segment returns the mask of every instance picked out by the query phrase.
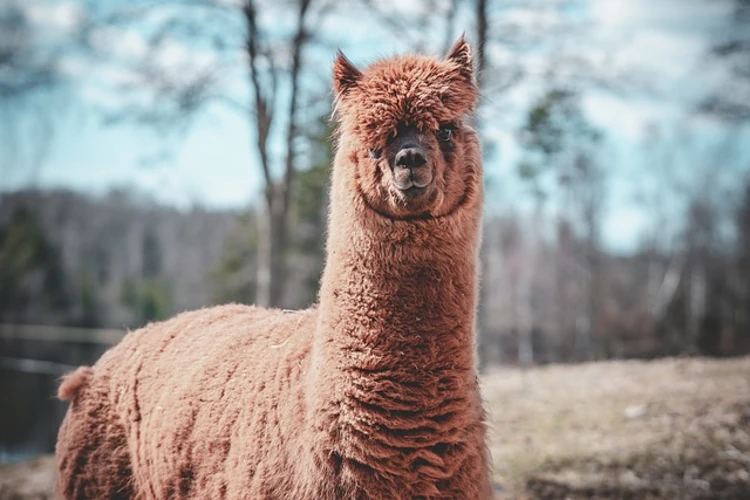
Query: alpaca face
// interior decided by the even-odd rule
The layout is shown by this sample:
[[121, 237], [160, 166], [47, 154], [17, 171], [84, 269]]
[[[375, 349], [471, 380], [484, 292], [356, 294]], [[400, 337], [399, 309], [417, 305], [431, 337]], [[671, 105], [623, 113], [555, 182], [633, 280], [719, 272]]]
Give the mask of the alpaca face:
[[481, 181], [478, 171], [479, 154], [475, 132], [464, 124], [465, 116], [473, 110], [477, 95], [473, 79], [470, 49], [462, 37], [443, 61], [421, 56], [405, 56], [378, 62], [360, 72], [340, 53], [334, 65], [334, 81], [337, 97], [337, 114], [340, 124], [340, 132], [351, 150], [345, 174], [351, 176], [358, 193], [373, 210], [392, 218], [433, 217], [450, 213], [465, 199], [469, 191], [476, 191], [476, 183]]

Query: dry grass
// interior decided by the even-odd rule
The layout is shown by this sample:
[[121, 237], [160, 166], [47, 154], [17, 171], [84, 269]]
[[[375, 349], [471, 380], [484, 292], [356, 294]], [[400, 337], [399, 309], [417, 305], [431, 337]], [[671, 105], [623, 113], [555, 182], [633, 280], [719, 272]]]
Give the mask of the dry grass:
[[52, 494], [55, 476], [54, 456], [43, 456], [24, 463], [11, 465], [0, 465], [0, 500], [46, 500], [54, 498]]
[[[750, 499], [750, 358], [728, 360], [683, 359], [646, 362], [606, 362], [581, 365], [543, 367], [530, 370], [502, 369], [483, 377], [484, 392], [491, 414], [491, 449], [495, 466], [495, 479], [502, 488], [501, 499], [564, 499], [603, 498], [616, 499]], [[53, 460], [48, 456], [17, 466], [0, 466], [0, 500], [49, 498], [53, 477]]]
[[495, 466], [495, 479], [505, 489], [507, 498], [670, 498], [693, 499], [704, 498], [749, 499], [750, 493], [750, 358], [728, 360], [682, 359], [647, 362], [611, 362], [569, 366], [553, 366], [525, 371], [514, 369], [496, 371], [484, 378], [484, 391], [491, 413], [491, 449]]

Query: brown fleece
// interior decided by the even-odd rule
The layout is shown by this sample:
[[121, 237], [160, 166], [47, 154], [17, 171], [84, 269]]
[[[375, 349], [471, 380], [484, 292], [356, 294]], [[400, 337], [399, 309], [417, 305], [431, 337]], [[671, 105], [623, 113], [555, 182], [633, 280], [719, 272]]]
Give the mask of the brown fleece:
[[[326, 266], [321, 286], [319, 307], [294, 313], [236, 305], [221, 306], [187, 313], [133, 332], [89, 369], [81, 368], [63, 382], [59, 395], [73, 399], [58, 439], [59, 492], [66, 498], [229, 498], [308, 499], [491, 498], [483, 411], [477, 385], [474, 349], [476, 274], [482, 191], [481, 159], [476, 134], [462, 122], [476, 100], [468, 45], [460, 39], [444, 62], [414, 55], [380, 62], [360, 73], [341, 55], [334, 66], [339, 134], [333, 173]], [[387, 147], [393, 133], [403, 126], [416, 126], [435, 181], [421, 194], [407, 198], [392, 187], [388, 155], [377, 157], [370, 150]], [[439, 141], [433, 132], [448, 122], [454, 129], [449, 141]]]
[[91, 367], [85, 366], [81, 366], [72, 372], [63, 376], [58, 390], [57, 397], [62, 400], [66, 401], [71, 399], [80, 389], [82, 387], [88, 384], [88, 382], [93, 374]]

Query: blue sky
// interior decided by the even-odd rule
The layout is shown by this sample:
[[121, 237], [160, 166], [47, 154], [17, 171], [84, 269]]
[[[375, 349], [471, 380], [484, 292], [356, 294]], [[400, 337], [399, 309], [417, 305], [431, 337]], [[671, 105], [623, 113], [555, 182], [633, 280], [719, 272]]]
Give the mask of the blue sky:
[[[591, 90], [584, 93], [583, 106], [590, 120], [606, 132], [607, 161], [612, 163], [603, 233], [607, 246], [624, 251], [634, 247], [649, 218], [648, 209], [633, 200], [649, 162], [642, 151], [647, 131], [655, 127], [668, 132], [678, 128], [693, 138], [691, 148], [704, 151], [732, 130], [717, 122], [688, 113], [685, 104], [721, 76], [721, 68], [710, 66], [704, 56], [708, 32], [719, 28], [726, 9], [717, 3], [688, 0], [593, 0], [578, 16], [590, 25], [585, 38], [562, 41], [573, 46], [558, 49], [588, 55], [605, 69], [628, 71], [634, 67], [633, 77], [647, 82], [648, 92]], [[0, 188], [13, 189], [33, 183], [42, 187], [68, 187], [87, 192], [104, 193], [114, 187], [127, 186], [149, 194], [162, 202], [182, 207], [198, 204], [211, 207], [242, 208], [257, 198], [261, 178], [251, 146], [251, 132], [246, 121], [235, 112], [217, 104], [203, 113], [185, 135], [168, 141], [171, 154], [164, 162], [145, 164], [142, 160], [163, 148], [165, 142], [150, 131], [127, 126], [103, 127], [96, 107], [117, 106], [120, 96], [107, 84], [129, 78], [120, 67], [91, 67], [74, 60], [66, 63], [69, 73], [78, 75], [83, 84], [70, 94], [71, 105], [60, 113], [52, 143], [38, 170], [20, 164], [9, 171]], [[541, 92], [543, 79], [533, 73], [537, 58], [541, 68], [548, 53], [534, 52], [523, 55], [533, 75], [506, 95], [496, 98], [483, 115], [485, 131], [498, 152], [486, 166], [494, 192], [490, 193], [488, 209], [501, 211], [517, 205], [524, 189], [513, 172], [520, 155], [514, 131], [521, 122], [524, 106]], [[340, 45], [351, 59], [361, 65], [378, 57], [404, 51], [408, 37], [397, 40], [381, 29], [355, 30], [357, 12], [344, 12], [328, 18], [322, 28], [331, 44]], [[79, 7], [75, 1], [35, 1], [26, 3], [41, 32], [75, 30]], [[141, 35], [134, 32], [102, 34], [100, 38], [125, 57], [139, 54], [146, 49]], [[210, 54], [175, 44], [163, 56], [166, 65], [197, 64]], [[329, 65], [334, 55], [320, 49], [309, 55], [318, 65]], [[242, 97], [244, 81], [236, 78], [227, 82], [229, 92]], [[526, 19], [523, 12], [508, 11], [493, 14], [515, 16], [518, 23], [539, 23], [539, 19]], [[406, 15], [420, 15], [420, 5], [400, 4]], [[490, 56], [501, 62], [507, 55], [502, 48], [490, 48]], [[738, 140], [750, 144], [750, 133], [734, 131]], [[554, 17], [542, 21], [555, 25]], [[107, 42], [107, 35], [118, 42]], [[433, 50], [443, 43], [435, 42]]]

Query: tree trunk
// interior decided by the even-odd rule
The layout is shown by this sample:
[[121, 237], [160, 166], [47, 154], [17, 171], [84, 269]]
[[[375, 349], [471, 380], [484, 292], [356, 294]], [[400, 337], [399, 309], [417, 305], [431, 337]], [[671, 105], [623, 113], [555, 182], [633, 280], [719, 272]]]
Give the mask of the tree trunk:
[[517, 355], [519, 364], [524, 367], [532, 365], [535, 357], [533, 339], [535, 304], [534, 292], [536, 279], [536, 271], [538, 266], [541, 237], [541, 227], [543, 216], [543, 200], [537, 186], [536, 190], [536, 205], [527, 241], [528, 248], [523, 264], [522, 277], [520, 286], [519, 301], [517, 305], [517, 315], [519, 319]]
[[[487, 362], [487, 344], [491, 337], [487, 326], [488, 295], [489, 287], [484, 280], [480, 280], [476, 323], [478, 356], [480, 369], [485, 369]], [[481, 90], [484, 63], [484, 51], [487, 34], [486, 11], [486, 0], [479, 0], [477, 4], [477, 80]], [[481, 276], [489, 276], [489, 261], [488, 256], [489, 246], [485, 238], [480, 248], [480, 265], [479, 270]], [[452, 31], [457, 8], [457, 2], [452, 0], [448, 18], [445, 43], [447, 52], [452, 42]], [[481, 121], [475, 126], [481, 136]], [[486, 150], [486, 144], [483, 150], [483, 157]], [[503, 358], [501, 353], [499, 358]]]
[[484, 72], [486, 69], [486, 49], [488, 34], [488, 0], [477, 0], [476, 8], [477, 44], [476, 56], [477, 74], [477, 78], [480, 89], [483, 87], [484, 80], [486, 76]]
[[284, 285], [286, 281], [286, 256], [288, 219], [287, 221], [288, 204], [283, 191], [277, 186], [266, 200], [270, 200], [259, 215], [259, 241], [256, 282], [257, 284], [255, 302], [258, 306], [269, 307], [279, 307], [283, 306]]
[[683, 352], [696, 352], [698, 349], [698, 340], [700, 333], [701, 325], [704, 319], [706, 310], [706, 271], [702, 263], [697, 262], [693, 267], [689, 275], [689, 281], [687, 287], [688, 300], [687, 301], [687, 335], [679, 349]]
[[288, 215], [291, 202], [291, 190], [296, 170], [294, 144], [297, 134], [297, 119], [298, 97], [303, 47], [308, 38], [305, 28], [305, 20], [311, 0], [300, 0], [298, 5], [297, 28], [292, 44], [292, 64], [290, 70], [291, 93], [286, 134], [286, 157], [283, 177], [278, 181], [273, 181], [267, 149], [273, 112], [273, 106], [275, 91], [275, 79], [270, 89], [265, 94], [261, 90], [261, 82], [255, 60], [258, 56], [256, 14], [256, 8], [252, 1], [246, 0], [244, 8], [248, 29], [247, 51], [250, 61], [250, 72], [251, 82], [255, 92], [255, 104], [258, 146], [266, 186], [265, 197], [265, 210], [260, 214], [259, 227], [259, 241], [255, 304], [266, 307], [279, 307], [283, 304], [286, 279], [286, 254], [288, 238]]

